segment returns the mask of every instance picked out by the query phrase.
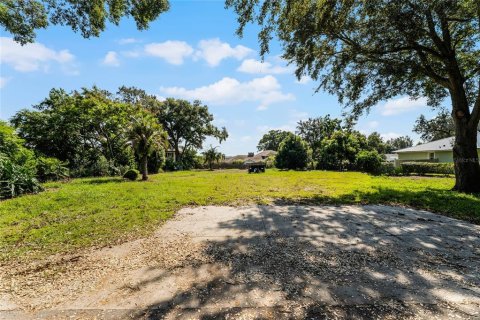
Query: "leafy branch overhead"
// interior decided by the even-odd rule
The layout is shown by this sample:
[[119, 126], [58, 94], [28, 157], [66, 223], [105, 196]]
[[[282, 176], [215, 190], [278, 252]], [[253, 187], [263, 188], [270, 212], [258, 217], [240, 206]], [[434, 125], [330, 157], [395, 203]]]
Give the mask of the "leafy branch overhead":
[[3, 0], [0, 4], [0, 24], [14, 36], [14, 40], [22, 44], [34, 42], [37, 30], [45, 28], [51, 24], [68, 26], [75, 32], [80, 32], [84, 38], [97, 37], [105, 30], [107, 21], [118, 26], [122, 17], [132, 17], [135, 21], [138, 29], [143, 30], [148, 28], [150, 22], [158, 18], [160, 14], [168, 10], [169, 6], [168, 0], [95, 0], [91, 1], [69, 0]]

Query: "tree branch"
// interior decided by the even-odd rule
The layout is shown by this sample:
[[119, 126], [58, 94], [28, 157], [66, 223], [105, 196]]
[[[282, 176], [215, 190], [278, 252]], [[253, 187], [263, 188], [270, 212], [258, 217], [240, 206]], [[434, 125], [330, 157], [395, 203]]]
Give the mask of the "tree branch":
[[479, 84], [477, 96], [471, 115], [468, 125], [472, 128], [474, 128], [476, 129], [480, 120], [480, 81], [479, 79]]
[[432, 13], [428, 10], [426, 10], [425, 13], [427, 19], [427, 23], [429, 31], [429, 34], [431, 38], [435, 44], [442, 54], [447, 55], [448, 55], [448, 53], [441, 38], [438, 35], [435, 29], [435, 22], [434, 24]]
[[420, 50], [416, 50], [419, 57], [422, 62], [423, 71], [437, 83], [446, 88], [451, 88], [451, 84], [449, 80], [437, 74], [433, 69], [429, 63], [427, 58], [424, 53]]

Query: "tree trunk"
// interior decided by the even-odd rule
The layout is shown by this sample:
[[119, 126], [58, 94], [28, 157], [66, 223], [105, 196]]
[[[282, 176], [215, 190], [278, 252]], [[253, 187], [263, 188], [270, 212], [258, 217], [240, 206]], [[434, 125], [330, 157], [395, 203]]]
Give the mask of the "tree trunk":
[[461, 124], [457, 124], [455, 144], [453, 148], [453, 154], [455, 169], [456, 182], [454, 190], [469, 193], [480, 192], [480, 167], [477, 149], [477, 130], [473, 128], [473, 130], [466, 128]]
[[142, 180], [144, 181], [148, 180], [148, 157], [146, 156], [145, 155], [142, 159]]
[[480, 192], [480, 167], [477, 149], [477, 131], [478, 121], [473, 124], [470, 120], [471, 116], [466, 97], [464, 93], [463, 88], [459, 87], [451, 93], [453, 109], [452, 115], [455, 123], [455, 142], [453, 148], [453, 156], [456, 182], [454, 190], [461, 192], [470, 193]]
[[175, 162], [180, 162], [181, 160], [181, 155], [180, 150], [178, 145], [178, 141], [177, 143], [174, 147], [175, 155]]

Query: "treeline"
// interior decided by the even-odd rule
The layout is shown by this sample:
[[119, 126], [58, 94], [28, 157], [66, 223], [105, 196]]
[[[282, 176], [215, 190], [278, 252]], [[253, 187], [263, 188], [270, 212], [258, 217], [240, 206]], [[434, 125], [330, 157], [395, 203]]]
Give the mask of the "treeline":
[[297, 122], [296, 134], [287, 131], [271, 130], [262, 137], [257, 146], [258, 150], [273, 150], [278, 151], [275, 160], [275, 166], [281, 169], [301, 169], [305, 168], [331, 170], [360, 170], [370, 172], [378, 170], [381, 164], [385, 159], [385, 154], [414, 145], [412, 139], [407, 136], [399, 137], [385, 141], [377, 131], [367, 136], [353, 129], [348, 125], [342, 125], [342, 120], [330, 118], [328, 114], [327, 116]]
[[[191, 102], [171, 98], [161, 101], [155, 96], [147, 94], [144, 90], [132, 87], [122, 87], [115, 93], [94, 87], [68, 93], [62, 89], [52, 89], [47, 98], [31, 109], [24, 109], [15, 114], [11, 120], [12, 127], [2, 122], [2, 139], [12, 141], [20, 152], [8, 151], [2, 140], [0, 154], [3, 162], [12, 164], [20, 168], [28, 168], [30, 177], [40, 181], [60, 179], [66, 176], [75, 177], [123, 175], [130, 170], [141, 172], [143, 179], [147, 179], [149, 173], [157, 173], [161, 168], [174, 169], [188, 169], [198, 165], [199, 159], [197, 151], [208, 136], [214, 137], [222, 142], [229, 136], [225, 128], [218, 128], [213, 125], [213, 115], [209, 113], [207, 106], [198, 101]], [[15, 191], [10, 196], [26, 192], [37, 192], [39, 187]], [[176, 161], [166, 161], [166, 150], [174, 152]], [[49, 171], [39, 167], [39, 163], [47, 163], [52, 167]], [[19, 152], [29, 154], [28, 160], [18, 155]], [[15, 176], [7, 179], [2, 176], [1, 181], [15, 181]], [[2, 175], [6, 175], [4, 169], [0, 168]], [[8, 193], [3, 193], [2, 197], [9, 197]], [[53, 175], [50, 171], [59, 173]], [[127, 176], [132, 177], [131, 171]]]

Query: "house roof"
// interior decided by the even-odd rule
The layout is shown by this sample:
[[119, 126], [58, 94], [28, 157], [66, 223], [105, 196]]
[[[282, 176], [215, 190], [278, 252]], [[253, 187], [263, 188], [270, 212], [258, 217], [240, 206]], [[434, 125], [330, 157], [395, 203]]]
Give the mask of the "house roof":
[[266, 150], [257, 154], [253, 157], [249, 157], [245, 160], [245, 164], [257, 163], [258, 162], [263, 162], [271, 155], [276, 155], [277, 153], [276, 151], [270, 150]]
[[[453, 149], [453, 145], [456, 137], [450, 137], [444, 139], [438, 140], [423, 144], [395, 151], [395, 153], [421, 152], [447, 151], [451, 151]], [[477, 135], [477, 148], [480, 149], [480, 132]]]
[[263, 151], [255, 155], [254, 158], [258, 158], [267, 157], [271, 155], [276, 155], [277, 152], [273, 150], [267, 150]]

